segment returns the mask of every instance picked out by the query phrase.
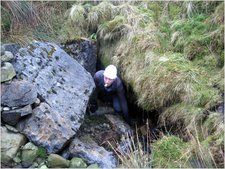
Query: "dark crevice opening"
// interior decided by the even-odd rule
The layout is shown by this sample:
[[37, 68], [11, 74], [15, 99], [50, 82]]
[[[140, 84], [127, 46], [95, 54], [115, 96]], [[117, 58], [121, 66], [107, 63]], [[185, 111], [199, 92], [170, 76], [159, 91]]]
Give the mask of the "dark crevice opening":
[[[159, 111], [155, 110], [151, 111], [147, 111], [143, 110], [140, 106], [139, 107], [136, 101], [137, 99], [132, 89], [128, 89], [125, 82], [124, 81], [121, 77], [119, 73], [118, 75], [121, 79], [123, 83], [125, 90], [127, 101], [129, 113], [129, 115], [134, 123], [137, 127], [142, 126], [146, 124], [147, 121], [149, 124], [150, 129], [158, 128], [157, 126], [159, 115]], [[100, 45], [97, 41], [97, 58], [96, 67], [96, 71], [105, 69], [105, 68], [100, 59], [99, 54], [99, 49]]]
[[148, 122], [150, 126], [150, 128], [156, 128], [157, 126], [159, 115], [159, 114], [156, 110], [152, 111], [149, 112], [144, 110], [138, 106], [138, 105], [134, 103], [130, 103], [128, 99], [128, 104], [129, 114], [131, 118], [135, 120], [137, 126], [141, 126], [146, 124]]

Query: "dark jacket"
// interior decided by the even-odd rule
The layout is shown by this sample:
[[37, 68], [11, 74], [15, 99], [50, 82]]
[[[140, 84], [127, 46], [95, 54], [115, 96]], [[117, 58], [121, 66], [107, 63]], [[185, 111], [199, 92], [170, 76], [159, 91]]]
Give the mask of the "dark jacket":
[[126, 100], [124, 88], [121, 79], [118, 77], [116, 78], [111, 85], [112, 86], [106, 87], [104, 85], [104, 74], [103, 76], [104, 70], [99, 70], [101, 71], [96, 72], [94, 76], [95, 86], [96, 84], [96, 90], [99, 97], [112, 97], [117, 96], [119, 99], [122, 110], [124, 115], [127, 116], [128, 114], [127, 100]]

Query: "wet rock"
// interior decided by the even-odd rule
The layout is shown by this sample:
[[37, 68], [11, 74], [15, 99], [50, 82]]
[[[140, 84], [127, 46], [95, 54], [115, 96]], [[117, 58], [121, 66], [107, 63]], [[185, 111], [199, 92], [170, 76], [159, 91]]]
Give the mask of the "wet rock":
[[105, 115], [108, 120], [109, 120], [112, 125], [113, 129], [117, 132], [122, 135], [122, 134], [126, 134], [127, 133], [132, 132], [132, 130], [130, 126], [122, 120], [122, 118], [117, 115], [107, 114]]
[[92, 140], [89, 136], [85, 136], [81, 138], [80, 139], [76, 138], [72, 141], [68, 149], [72, 157], [79, 157], [85, 160], [89, 164], [97, 163], [101, 168], [115, 168], [117, 163], [117, 161], [113, 153], [106, 150], [102, 147], [98, 146], [98, 144]]
[[119, 140], [120, 137], [118, 133], [114, 131], [110, 130], [106, 131], [104, 131], [100, 133], [97, 135], [98, 141], [100, 144], [100, 145], [107, 144], [109, 142], [113, 142], [117, 140]]
[[129, 154], [131, 150], [131, 149], [133, 146], [133, 144], [130, 138], [123, 138], [119, 144], [116, 149], [120, 154], [125, 156]]
[[224, 114], [224, 102], [220, 103], [216, 109], [217, 112]]
[[104, 106], [99, 106], [97, 110], [95, 112], [90, 114], [91, 115], [98, 115], [109, 114], [113, 114], [114, 113], [114, 109], [112, 107]]
[[3, 111], [7, 111], [11, 109], [8, 107], [3, 107], [2, 111], [3, 109]]

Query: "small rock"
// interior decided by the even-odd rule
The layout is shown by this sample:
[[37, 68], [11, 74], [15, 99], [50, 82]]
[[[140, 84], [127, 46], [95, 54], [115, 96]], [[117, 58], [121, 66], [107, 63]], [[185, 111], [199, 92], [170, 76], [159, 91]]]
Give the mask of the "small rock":
[[68, 168], [69, 166], [69, 161], [60, 156], [56, 154], [50, 154], [48, 157], [48, 167], [53, 168], [61, 168], [59, 167], [64, 168]]
[[87, 166], [87, 164], [80, 158], [75, 157], [71, 159], [70, 164], [70, 168], [86, 168]]
[[40, 105], [41, 102], [39, 98], [36, 98], [35, 102], [33, 104], [34, 107], [38, 107], [36, 106]]
[[97, 165], [99, 164], [94, 163], [96, 164], [92, 164], [87, 167], [88, 168], [101, 168]]
[[7, 111], [11, 109], [8, 107], [3, 107], [3, 111]]
[[39, 168], [42, 169], [47, 169], [49, 168], [45, 165], [43, 165]]
[[16, 74], [16, 73], [12, 64], [8, 62], [4, 62], [1, 68], [1, 82], [4, 82], [12, 79]]
[[4, 55], [1, 55], [1, 62], [8, 62], [12, 60], [13, 58], [14, 60], [14, 57], [12, 53], [8, 51], [5, 51]]
[[[28, 143], [23, 147], [22, 152], [22, 166], [27, 167], [31, 166], [32, 164], [32, 167], [34, 165], [33, 162], [37, 157], [38, 156], [37, 151], [38, 151], [38, 147], [33, 144], [33, 143], [30, 142]], [[38, 166], [34, 166], [35, 167], [39, 166], [37, 165]]]
[[1, 45], [1, 56], [5, 54], [5, 47]]
[[19, 131], [17, 129], [10, 125], [6, 124], [5, 123], [5, 127], [10, 131], [14, 133], [19, 133]]

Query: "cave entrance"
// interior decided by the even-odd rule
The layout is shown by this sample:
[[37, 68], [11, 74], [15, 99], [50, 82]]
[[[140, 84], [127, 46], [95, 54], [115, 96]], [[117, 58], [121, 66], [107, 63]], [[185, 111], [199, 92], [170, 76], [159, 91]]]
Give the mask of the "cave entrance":
[[[146, 124], [146, 122], [148, 122], [150, 129], [157, 128], [157, 126], [159, 115], [159, 111], [155, 110], [148, 112], [144, 110], [139, 106], [138, 105], [133, 90], [126, 86], [122, 78], [121, 79], [122, 81], [124, 86], [128, 105], [129, 115], [134, 123], [138, 127], [142, 126]], [[96, 67], [96, 71], [105, 69], [105, 68], [102, 63], [99, 56], [99, 44], [97, 47], [97, 58]], [[117, 76], [121, 77], [120, 75]]]
[[129, 113], [130, 117], [134, 120], [137, 126], [141, 126], [146, 124], [148, 122], [150, 128], [157, 128], [158, 119], [159, 117], [159, 113], [158, 111], [154, 111], [148, 112], [139, 107], [138, 105], [134, 103], [129, 101], [129, 98], [128, 100], [128, 105]]

